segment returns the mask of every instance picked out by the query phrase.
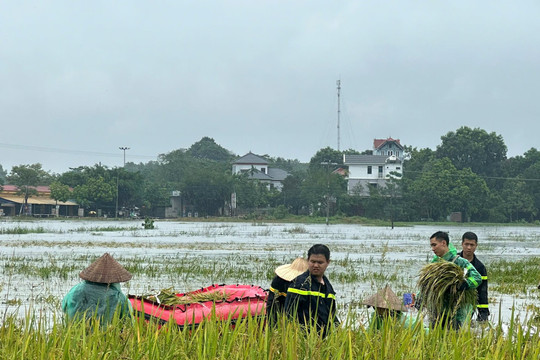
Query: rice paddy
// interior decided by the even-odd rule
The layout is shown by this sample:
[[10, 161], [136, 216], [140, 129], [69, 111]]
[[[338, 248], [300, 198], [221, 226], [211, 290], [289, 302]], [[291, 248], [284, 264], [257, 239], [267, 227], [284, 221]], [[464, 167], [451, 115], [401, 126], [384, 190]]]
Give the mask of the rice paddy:
[[[276, 267], [305, 254], [308, 248], [316, 242], [330, 246], [332, 261], [326, 273], [337, 292], [337, 300], [341, 318], [351, 317], [350, 324], [364, 324], [369, 313], [361, 304], [362, 300], [387, 284], [400, 296], [406, 292], [415, 292], [420, 270], [432, 257], [428, 241], [429, 235], [442, 228], [433, 226], [400, 227], [395, 229], [357, 225], [233, 223], [208, 223], [155, 221], [155, 229], [143, 229], [139, 221], [68, 221], [46, 220], [20, 222], [1, 219], [0, 224], [0, 272], [0, 308], [3, 319], [2, 337], [20, 334], [36, 340], [21, 345], [35, 355], [40, 347], [56, 355], [47, 358], [61, 357], [65, 350], [69, 354], [88, 354], [88, 350], [81, 350], [80, 338], [83, 330], [75, 327], [61, 328], [60, 301], [70, 288], [79, 281], [78, 273], [104, 252], [108, 252], [133, 274], [132, 280], [121, 285], [125, 293], [144, 295], [154, 289], [173, 288], [183, 293], [216, 283], [241, 283], [257, 285], [268, 288]], [[151, 358], [156, 350], [162, 358], [172, 358], [173, 354], [201, 358], [219, 358], [224, 346], [235, 350], [236, 358], [328, 358], [363, 357], [382, 359], [398, 354], [397, 358], [418, 358], [421, 351], [442, 356], [456, 356], [450, 344], [439, 344], [436, 335], [414, 336], [404, 330], [392, 329], [391, 333], [366, 335], [361, 327], [342, 328], [325, 340], [307, 337], [305, 345], [290, 344], [285, 337], [299, 338], [298, 330], [285, 327], [271, 336], [259, 325], [246, 323], [245, 327], [239, 326], [224, 339], [224, 330], [206, 328], [190, 334], [172, 331], [167, 333], [168, 339], [148, 328], [130, 328], [119, 335], [125, 342], [108, 344], [89, 333], [88, 344], [110, 350], [110, 355], [100, 352], [100, 358]], [[477, 253], [488, 269], [491, 321], [494, 326], [518, 328], [523, 344], [510, 343], [502, 333], [490, 333], [488, 339], [478, 339], [469, 331], [440, 335], [455, 345], [473, 343], [488, 357], [490, 346], [497, 351], [509, 350], [513, 354], [535, 354], [530, 348], [533, 341], [538, 349], [538, 333], [534, 336], [527, 333], [531, 321], [540, 318], [540, 292], [537, 288], [540, 277], [540, 227], [465, 227], [455, 226], [449, 230], [451, 241], [459, 249], [461, 234], [466, 231], [476, 231], [480, 240]], [[221, 334], [208, 349], [202, 345], [200, 336], [210, 336], [206, 331]], [[414, 347], [406, 351], [389, 340], [388, 336], [403, 337], [406, 345]], [[185, 345], [185, 350], [165, 350], [165, 345], [173, 339]], [[259, 336], [262, 343], [244, 347], [239, 340]], [[3, 343], [0, 347], [0, 358], [13, 358], [9, 346]], [[71, 340], [50, 339], [54, 330]], [[323, 346], [325, 342], [333, 345], [335, 352]], [[25, 358], [21, 349], [16, 358]]]

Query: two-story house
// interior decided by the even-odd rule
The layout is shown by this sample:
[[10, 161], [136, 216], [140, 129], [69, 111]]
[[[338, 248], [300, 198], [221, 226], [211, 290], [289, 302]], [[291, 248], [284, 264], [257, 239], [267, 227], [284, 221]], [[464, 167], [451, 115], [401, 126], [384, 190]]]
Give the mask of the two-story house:
[[395, 174], [401, 175], [403, 170], [403, 155], [404, 157], [403, 147], [398, 139], [387, 138], [389, 139], [374, 139], [373, 148], [373, 155], [344, 155], [344, 165], [349, 166], [348, 187], [348, 194], [357, 194], [361, 196], [370, 196], [370, 187], [378, 188], [382, 188], [386, 187], [386, 181]]
[[269, 163], [266, 159], [251, 152], [241, 157], [232, 164], [232, 173], [237, 174], [244, 173], [248, 174], [248, 178], [257, 180], [268, 185], [268, 188], [274, 188], [281, 190], [282, 186], [282, 182], [289, 174], [289, 173], [281, 169], [269, 167]]

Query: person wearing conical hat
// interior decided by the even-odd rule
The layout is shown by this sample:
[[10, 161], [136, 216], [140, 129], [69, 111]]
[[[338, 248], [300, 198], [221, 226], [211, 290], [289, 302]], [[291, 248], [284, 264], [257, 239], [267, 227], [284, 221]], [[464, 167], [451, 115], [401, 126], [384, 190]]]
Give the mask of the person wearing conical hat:
[[404, 306], [403, 302], [392, 290], [387, 284], [383, 289], [381, 289], [375, 294], [363, 301], [363, 304], [374, 308], [375, 312], [371, 316], [369, 323], [369, 328], [375, 330], [381, 330], [386, 322], [391, 321], [399, 321], [406, 327], [414, 328], [416, 324], [416, 320], [403, 314], [409, 310]]
[[273, 279], [271, 283], [266, 303], [266, 312], [269, 322], [272, 324], [276, 322], [279, 316], [283, 311], [288, 289], [291, 283], [296, 277], [308, 270], [308, 262], [303, 258], [300, 257], [295, 259], [292, 263], [279, 266], [274, 270], [276, 275]]
[[132, 278], [131, 274], [109, 254], [107, 252], [78, 274], [83, 281], [73, 287], [62, 300], [62, 309], [66, 314], [69, 320], [82, 318], [89, 319], [95, 316], [99, 319], [100, 323], [104, 325], [111, 322], [116, 313], [120, 318], [131, 316], [131, 305], [129, 301], [122, 291], [119, 283], [128, 281]]

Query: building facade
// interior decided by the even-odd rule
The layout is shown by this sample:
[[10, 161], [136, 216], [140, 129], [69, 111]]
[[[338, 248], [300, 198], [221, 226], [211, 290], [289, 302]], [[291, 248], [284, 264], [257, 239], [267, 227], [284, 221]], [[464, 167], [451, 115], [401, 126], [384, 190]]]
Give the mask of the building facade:
[[348, 166], [348, 193], [363, 196], [369, 196], [372, 188], [376, 189], [385, 188], [388, 180], [392, 177], [398, 177], [402, 175], [403, 167], [404, 150], [398, 139], [387, 138], [389, 139], [374, 139], [373, 148], [373, 155], [344, 155], [344, 165]]

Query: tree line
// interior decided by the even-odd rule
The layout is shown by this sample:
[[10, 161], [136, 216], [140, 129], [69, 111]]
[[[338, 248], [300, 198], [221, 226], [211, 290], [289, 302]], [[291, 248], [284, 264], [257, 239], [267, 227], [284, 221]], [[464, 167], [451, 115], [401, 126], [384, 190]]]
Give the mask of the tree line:
[[[403, 165], [403, 175], [389, 177], [386, 187], [370, 188], [370, 197], [362, 196], [360, 191], [347, 191], [347, 181], [343, 174], [348, 169], [343, 164], [343, 154], [370, 154], [371, 150], [360, 151], [352, 150], [338, 151], [329, 147], [320, 149], [307, 164], [298, 161], [263, 155], [269, 162], [269, 166], [286, 170], [290, 175], [284, 181], [281, 191], [249, 178], [247, 173], [232, 175], [232, 163], [239, 157], [206, 136], [187, 149], [180, 149], [159, 155], [158, 160], [137, 164], [129, 162], [123, 167], [108, 168], [99, 164], [74, 168], [62, 174], [51, 174], [43, 170], [41, 164], [14, 166], [8, 174], [0, 165], [0, 184], [18, 185], [20, 193], [27, 197], [35, 195], [35, 185], [50, 185], [52, 198], [61, 201], [72, 199], [87, 210], [99, 210], [113, 217], [116, 209], [139, 209], [141, 216], [161, 216], [164, 208], [171, 206], [170, 197], [173, 191], [181, 195], [182, 204], [200, 216], [217, 216], [227, 214], [251, 214], [263, 208], [270, 217], [281, 218], [291, 215], [330, 216], [364, 216], [369, 218], [401, 221], [445, 220], [451, 212], [461, 212], [464, 221], [488, 222], [534, 222], [540, 220], [540, 152], [533, 147], [522, 155], [507, 158], [507, 148], [501, 135], [478, 128], [461, 127], [442, 136], [437, 149], [405, 147], [407, 155]], [[236, 193], [237, 210], [231, 208], [231, 193]]]

